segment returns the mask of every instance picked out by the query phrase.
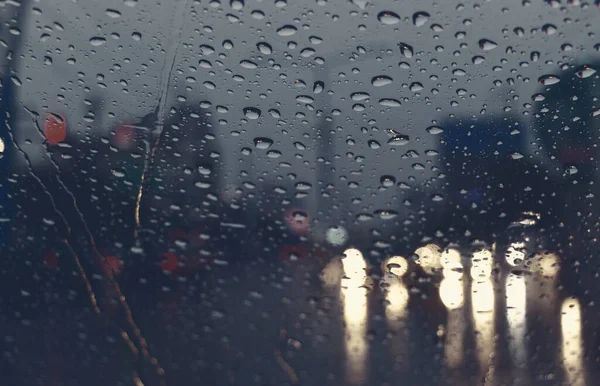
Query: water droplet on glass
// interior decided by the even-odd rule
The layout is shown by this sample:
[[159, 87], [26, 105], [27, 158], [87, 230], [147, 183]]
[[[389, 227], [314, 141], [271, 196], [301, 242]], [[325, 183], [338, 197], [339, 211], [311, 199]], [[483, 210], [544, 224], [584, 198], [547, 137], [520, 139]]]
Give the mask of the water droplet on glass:
[[488, 51], [492, 50], [497, 47], [497, 43], [487, 39], [480, 39], [478, 43], [481, 50]]
[[258, 65], [254, 62], [247, 60], [243, 60], [241, 61], [240, 62], [240, 66], [247, 69], [254, 69], [258, 68]]
[[355, 92], [351, 94], [351, 99], [355, 101], [362, 101], [368, 99], [370, 95], [368, 93], [364, 92]]
[[381, 147], [380, 143], [374, 140], [370, 140], [369, 139], [368, 144], [371, 149], [379, 149]]
[[212, 170], [211, 166], [207, 164], [202, 164], [198, 166], [198, 170], [200, 174], [206, 176], [211, 174]]
[[540, 53], [537, 51], [533, 51], [530, 56], [531, 61], [533, 62], [537, 62], [538, 61], [540, 57]]
[[396, 24], [400, 22], [400, 18], [396, 13], [389, 11], [382, 11], [377, 15], [377, 19], [383, 24], [390, 25]]
[[555, 25], [551, 24], [545, 24], [542, 26], [542, 30], [545, 34], [550, 35], [552, 35], [556, 33], [557, 32], [557, 28]]
[[596, 73], [596, 70], [590, 66], [584, 65], [581, 69], [576, 72], [576, 75], [580, 78], [587, 78], [591, 76]]
[[396, 135], [389, 139], [387, 143], [391, 146], [403, 146], [409, 143], [409, 136], [405, 135]]
[[472, 63], [477, 65], [481, 64], [485, 62], [485, 58], [481, 56], [474, 56], [472, 59]]
[[444, 131], [443, 130], [441, 127], [437, 126], [431, 126], [426, 129], [426, 131], [430, 134], [435, 135], [440, 134]]
[[315, 81], [313, 85], [313, 92], [314, 94], [318, 94], [322, 92], [324, 88], [324, 83], [321, 81]]
[[418, 82], [413, 82], [409, 87], [410, 90], [414, 92], [417, 92], [423, 90], [423, 88], [424, 88], [422, 84]]
[[137, 32], [133, 32], [131, 36], [132, 36], [132, 38], [136, 41], [141, 41], [142, 37], [141, 33]]
[[560, 77], [559, 77], [555, 75], [544, 75], [538, 78], [538, 82], [542, 84], [543, 85], [553, 85], [560, 82]]
[[310, 43], [317, 45], [321, 43], [322, 43], [323, 39], [317, 36], [310, 36], [309, 39]]
[[390, 107], [397, 107], [401, 106], [401, 105], [400, 101], [395, 99], [389, 98], [383, 98], [379, 100], [379, 104], [383, 106]]
[[371, 82], [373, 86], [378, 87], [380, 87], [388, 85], [392, 83], [394, 81], [391, 77], [383, 75], [379, 75], [372, 78]]
[[244, 6], [244, 1], [242, 0], [231, 0], [230, 3], [231, 8], [234, 10], [241, 10]]
[[253, 107], [247, 107], [242, 111], [244, 111], [244, 115], [248, 118], [254, 120], [254, 119], [258, 119], [261, 115], [261, 110], [257, 108]]
[[382, 186], [387, 187], [392, 187], [395, 185], [396, 181], [395, 176], [385, 175], [380, 178], [380, 182]]
[[411, 58], [413, 55], [414, 51], [412, 46], [405, 43], [399, 43], [399, 48], [402, 55], [407, 58]]
[[121, 17], [121, 12], [117, 11], [119, 10], [111, 9], [106, 9], [106, 11], [105, 11], [108, 16], [112, 18], [117, 18]]
[[272, 52], [272, 46], [267, 43], [263, 42], [259, 42], [256, 46], [261, 53], [266, 55], [270, 55]]
[[272, 146], [273, 142], [274, 141], [269, 138], [263, 137], [258, 137], [254, 139], [254, 144], [257, 149], [265, 150]]
[[573, 175], [577, 173], [578, 172], [578, 168], [577, 170], [576, 166], [570, 165], [572, 166], [567, 166], [566, 170], [566, 174]]
[[429, 20], [430, 16], [431, 15], [426, 12], [417, 12], [413, 14], [413, 23], [416, 27], [420, 27], [422, 26]]
[[106, 39], [103, 37], [95, 36], [97, 37], [91, 37], [93, 38], [89, 39], [89, 43], [93, 46], [100, 46], [106, 43]]
[[13, 83], [17, 86], [22, 86], [22, 83], [20, 79], [15, 75], [14, 75], [10, 77], [12, 78], [11, 79]]
[[210, 55], [215, 52], [215, 50], [212, 46], [206, 45], [200, 45], [199, 47], [201, 54], [206, 55]]
[[295, 26], [289, 25], [284, 25], [284, 26], [277, 29], [277, 33], [279, 36], [283, 36], [285, 37], [294, 35], [297, 31], [297, 29]]
[[397, 212], [393, 210], [385, 209], [375, 210], [375, 214], [383, 220], [390, 220], [394, 218], [398, 215], [398, 212]]
[[311, 97], [306, 95], [300, 95], [296, 97], [296, 99], [297, 101], [302, 103], [307, 104], [314, 102], [314, 98]]

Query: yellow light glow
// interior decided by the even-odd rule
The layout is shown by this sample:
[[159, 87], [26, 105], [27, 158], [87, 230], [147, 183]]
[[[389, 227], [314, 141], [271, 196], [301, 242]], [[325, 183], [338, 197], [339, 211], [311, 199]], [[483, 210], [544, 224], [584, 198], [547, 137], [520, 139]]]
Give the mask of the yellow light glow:
[[405, 284], [398, 278], [394, 277], [387, 280], [388, 286], [385, 294], [386, 302], [386, 319], [390, 322], [399, 320], [404, 317], [406, 308], [409, 300], [409, 294]]
[[477, 358], [480, 368], [483, 372], [487, 372], [489, 368], [493, 366], [491, 362], [491, 354], [494, 348], [495, 322], [495, 294], [492, 281], [489, 277], [484, 279], [477, 279], [472, 282], [471, 295], [473, 324], [474, 328]]
[[506, 294], [507, 320], [509, 328], [509, 347], [516, 366], [519, 367], [526, 365], [527, 357], [525, 344], [526, 324], [526, 287], [525, 278], [521, 275], [517, 275], [512, 273], [508, 275], [506, 282]]
[[477, 250], [473, 255], [472, 260], [472, 264], [470, 272], [472, 278], [476, 280], [489, 278], [492, 272], [493, 264], [493, 259], [492, 252], [487, 249]]
[[441, 263], [441, 249], [435, 244], [429, 244], [424, 246], [417, 249], [415, 253], [418, 257], [417, 262], [423, 269], [425, 273], [429, 275], [433, 275], [442, 268]]
[[367, 290], [364, 286], [366, 278], [366, 263], [361, 252], [355, 249], [349, 249], [345, 251], [342, 261], [344, 273], [341, 286], [341, 297], [343, 304], [343, 313], [346, 330], [345, 333], [346, 375], [346, 379], [349, 384], [361, 384], [365, 382], [367, 371], [367, 365], [366, 361], [368, 348], [366, 340], [367, 322]]
[[388, 272], [398, 277], [403, 277], [409, 269], [408, 262], [404, 257], [400, 256], [392, 256], [384, 261], [381, 265], [381, 269], [384, 274]]
[[463, 346], [465, 322], [463, 305], [464, 303], [464, 286], [461, 257], [458, 251], [452, 249], [445, 251], [441, 260], [441, 265], [443, 265], [443, 273], [444, 277], [440, 283], [439, 292], [440, 298], [448, 311], [445, 342], [445, 361], [448, 367], [453, 368], [457, 368], [461, 366], [463, 362]]
[[581, 309], [579, 301], [574, 298], [564, 299], [561, 309], [562, 350], [563, 366], [570, 386], [585, 386], [586, 382], [583, 359], [583, 342], [581, 334]]
[[514, 267], [520, 265], [524, 261], [525, 257], [525, 242], [513, 242], [509, 247], [506, 253], [505, 258], [508, 264]]
[[323, 269], [320, 274], [320, 278], [324, 286], [328, 288], [339, 286], [344, 275], [344, 268], [341, 259], [338, 257], [331, 260]]

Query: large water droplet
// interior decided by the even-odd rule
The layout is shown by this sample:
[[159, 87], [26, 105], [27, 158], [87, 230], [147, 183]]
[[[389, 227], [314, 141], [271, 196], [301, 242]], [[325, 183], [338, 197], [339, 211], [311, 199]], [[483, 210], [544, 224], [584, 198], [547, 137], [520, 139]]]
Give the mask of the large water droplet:
[[313, 92], [314, 94], [318, 94], [322, 92], [324, 88], [324, 83], [321, 81], [315, 81], [313, 85]]
[[380, 143], [374, 140], [370, 140], [369, 139], [368, 144], [371, 149], [379, 149], [381, 147]]
[[413, 14], [413, 23], [416, 27], [420, 27], [422, 26], [429, 20], [430, 16], [431, 15], [426, 12], [417, 12]]
[[399, 47], [401, 54], [407, 58], [411, 58], [413, 56], [414, 52], [413, 48], [412, 46], [405, 43], [399, 43]]
[[259, 51], [263, 54], [268, 55], [272, 53], [272, 47], [268, 43], [262, 42], [260, 42], [256, 44], [256, 45]]
[[108, 16], [112, 18], [117, 18], [121, 17], [121, 12], [117, 11], [119, 10], [112, 9], [108, 8], [110, 9], [106, 9], [106, 11], [105, 11], [107, 15]]
[[254, 120], [254, 119], [258, 119], [261, 115], [261, 110], [257, 108], [253, 107], [247, 107], [242, 111], [244, 111], [244, 115], [248, 118]]
[[385, 75], [380, 75], [373, 77], [371, 81], [372, 85], [376, 87], [380, 87], [388, 85], [392, 83], [393, 81], [394, 80], [390, 77]]
[[368, 99], [370, 95], [368, 93], [364, 92], [355, 92], [351, 94], [351, 99], [355, 101], [362, 101]]
[[410, 90], [414, 92], [417, 92], [423, 90], [423, 88], [424, 88], [422, 84], [418, 82], [413, 82], [409, 87]]
[[385, 175], [380, 178], [380, 182], [382, 186], [387, 187], [392, 187], [395, 185], [396, 181], [395, 177], [390, 175]]
[[497, 47], [497, 43], [487, 39], [480, 39], [478, 43], [481, 50], [488, 51], [495, 49]]
[[547, 23], [549, 24], [545, 24], [542, 26], [542, 30], [545, 34], [549, 35], [552, 35], [556, 33], [557, 32], [557, 28], [555, 25], [551, 24]]
[[241, 61], [240, 62], [240, 66], [247, 69], [254, 69], [258, 68], [258, 65], [256, 63], [249, 60], [243, 60]]
[[257, 149], [265, 150], [272, 146], [273, 142], [273, 140], [269, 138], [263, 137], [256, 137], [254, 140], [254, 144]]
[[583, 67], [576, 72], [576, 76], [577, 76], [580, 78], [587, 78], [591, 76], [596, 73], [596, 70], [590, 66], [584, 65]]
[[400, 101], [395, 99], [389, 98], [383, 98], [379, 100], [379, 104], [383, 106], [390, 107], [397, 107], [401, 106], [401, 105]]
[[409, 136], [405, 135], [396, 135], [389, 139], [387, 143], [392, 146], [403, 146], [409, 143]]
[[105, 44], [106, 43], [106, 39], [104, 37], [96, 36], [89, 39], [89, 43], [93, 46], [100, 46]]
[[556, 75], [548, 74], [550, 75], [544, 75], [538, 78], [539, 83], [541, 83], [543, 85], [553, 85], [560, 82], [560, 77], [559, 77]]
[[441, 134], [443, 131], [443, 129], [441, 127], [437, 126], [431, 126], [426, 129], [426, 131], [429, 133], [433, 135]]
[[314, 102], [314, 98], [311, 97], [306, 95], [300, 95], [296, 97], [296, 99], [297, 101], [302, 103], [307, 104]]
[[284, 26], [277, 29], [277, 34], [280, 36], [290, 36], [294, 35], [297, 31], [297, 29], [295, 26], [291, 25], [284, 25]]
[[400, 18], [396, 13], [389, 11], [381, 11], [377, 16], [378, 20], [382, 23], [387, 25], [391, 25], [396, 24], [400, 22]]
[[390, 220], [394, 218], [398, 215], [398, 212], [388, 209], [382, 209], [374, 211], [376, 212], [374, 213], [383, 220]]

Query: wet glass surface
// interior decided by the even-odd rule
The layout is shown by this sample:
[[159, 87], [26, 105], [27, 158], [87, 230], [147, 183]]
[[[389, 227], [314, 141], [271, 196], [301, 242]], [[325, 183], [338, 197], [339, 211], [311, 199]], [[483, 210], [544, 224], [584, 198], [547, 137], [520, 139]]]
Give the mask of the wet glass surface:
[[497, 385], [594, 385], [599, 374], [599, 269], [598, 150], [600, 115], [599, 3], [591, 1], [373, 2], [221, 0], [121, 1], [61, 0], [51, 1], [0, 0], [0, 363], [1, 385]]

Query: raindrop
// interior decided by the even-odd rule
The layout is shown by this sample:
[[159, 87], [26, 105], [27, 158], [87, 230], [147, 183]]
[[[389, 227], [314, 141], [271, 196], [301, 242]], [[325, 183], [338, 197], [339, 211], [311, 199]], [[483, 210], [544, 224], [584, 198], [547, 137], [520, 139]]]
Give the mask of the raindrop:
[[281, 157], [282, 153], [280, 151], [276, 150], [271, 150], [267, 152], [267, 157], [273, 159], [275, 159]]
[[480, 39], [478, 43], [481, 50], [488, 51], [492, 50], [497, 47], [497, 43], [487, 39]]
[[355, 101], [362, 101], [368, 99], [370, 95], [368, 93], [364, 92], [355, 92], [351, 94], [351, 99]]
[[264, 12], [263, 12], [260, 10], [254, 10], [253, 12], [252, 10], [251, 16], [256, 19], [259, 20], [263, 19], [265, 16]]
[[121, 17], [121, 12], [117, 11], [119, 10], [111, 9], [106, 9], [106, 11], [105, 11], [108, 16], [112, 18], [117, 18]]
[[388, 85], [392, 83], [394, 81], [391, 77], [383, 75], [379, 75], [372, 78], [371, 82], [373, 86], [378, 87], [380, 87]]
[[551, 24], [545, 24], [542, 26], [542, 30], [545, 34], [550, 35], [552, 35], [556, 33], [557, 32], [557, 28], [555, 25]]
[[268, 43], [262, 42], [260, 42], [256, 44], [256, 46], [261, 53], [266, 55], [270, 55], [272, 52], [272, 47]]
[[385, 209], [375, 210], [375, 214], [383, 220], [390, 220], [394, 218], [398, 215], [398, 212], [397, 212], [393, 210]]
[[257, 149], [263, 150], [267, 149], [272, 146], [273, 142], [273, 140], [269, 138], [263, 137], [258, 137], [254, 139], [254, 144]]
[[314, 98], [311, 97], [306, 95], [300, 95], [296, 97], [296, 100], [301, 103], [308, 104], [314, 102]]
[[540, 53], [537, 51], [533, 51], [530, 55], [530, 59], [532, 62], [536, 62], [538, 61], [540, 57]]
[[424, 88], [422, 84], [418, 82], [413, 82], [409, 87], [409, 89], [413, 92], [417, 92], [423, 90], [423, 88]]
[[389, 98], [383, 98], [379, 100], [379, 104], [383, 106], [390, 107], [397, 107], [401, 106], [401, 105], [400, 101], [395, 99]]
[[441, 127], [437, 126], [431, 126], [426, 129], [426, 131], [430, 134], [435, 135], [440, 134], [444, 131], [443, 130]]
[[560, 82], [560, 78], [558, 76], [554, 75], [544, 75], [538, 78], [538, 82], [542, 84], [543, 85], [553, 85]]
[[413, 52], [413, 47], [405, 43], [399, 43], [399, 46], [401, 54], [407, 58], [411, 58], [413, 56], [414, 50]]
[[477, 65], [481, 64], [485, 62], [485, 58], [481, 56], [474, 56], [472, 59], [472, 63]]
[[240, 60], [240, 64], [243, 68], [250, 69], [254, 69], [258, 68], [258, 65], [254, 62], [247, 60], [242, 60], [241, 62]]
[[241, 10], [244, 6], [244, 1], [242, 0], [231, 0], [230, 3], [231, 8], [234, 10]]
[[305, 58], [309, 57], [315, 54], [317, 52], [312, 48], [306, 48], [302, 50], [301, 49], [300, 55]]
[[257, 108], [253, 107], [247, 107], [243, 109], [244, 113], [244, 115], [249, 119], [253, 119], [251, 120], [258, 119], [261, 115], [261, 110]]
[[12, 78], [11, 79], [13, 83], [17, 86], [22, 86], [22, 83], [20, 79], [15, 75], [14, 75], [10, 77]]
[[294, 35], [297, 31], [297, 29], [295, 26], [289, 25], [284, 25], [284, 26], [278, 29], [277, 30], [277, 34], [280, 36], [290, 36]]
[[389, 139], [387, 143], [391, 146], [403, 146], [409, 143], [409, 136], [405, 135], [396, 135]]
[[89, 43], [93, 46], [100, 46], [106, 43], [106, 39], [103, 37], [96, 36], [89, 39]]
[[209, 166], [211, 165], [203, 164], [198, 166], [198, 170], [200, 174], [206, 176], [211, 174], [212, 170], [213, 169]]
[[313, 92], [314, 94], [318, 94], [322, 92], [324, 88], [324, 83], [321, 81], [315, 81], [313, 85]]
[[309, 39], [309, 41], [313, 44], [317, 45], [321, 43], [322, 43], [323, 39], [319, 37], [315, 36], [310, 36]]
[[420, 27], [424, 25], [428, 20], [430, 18], [430, 14], [426, 12], [416, 12], [415, 14], [414, 12], [412, 19], [413, 19], [413, 23], [416, 27]]
[[132, 36], [132, 38], [136, 41], [141, 41], [142, 37], [141, 33], [137, 32], [133, 32], [131, 36]]
[[380, 143], [374, 140], [370, 140], [369, 139], [368, 144], [371, 149], [379, 149], [381, 147]]
[[396, 181], [395, 176], [385, 175], [380, 178], [380, 182], [382, 186], [387, 187], [392, 187], [395, 185]]
[[200, 45], [199, 47], [201, 54], [205, 55], [209, 55], [215, 52], [215, 50], [212, 46], [206, 45]]
[[383, 24], [389, 25], [393, 25], [398, 23], [400, 22], [400, 18], [396, 13], [389, 11], [382, 11], [377, 15], [377, 19]]
[[581, 69], [576, 72], [576, 75], [580, 78], [587, 78], [591, 76], [596, 73], [596, 70], [590, 66], [584, 65]]
[[573, 175], [577, 173], [578, 171], [578, 169], [574, 166], [570, 165], [572, 166], [567, 166], [566, 170], [566, 174]]

